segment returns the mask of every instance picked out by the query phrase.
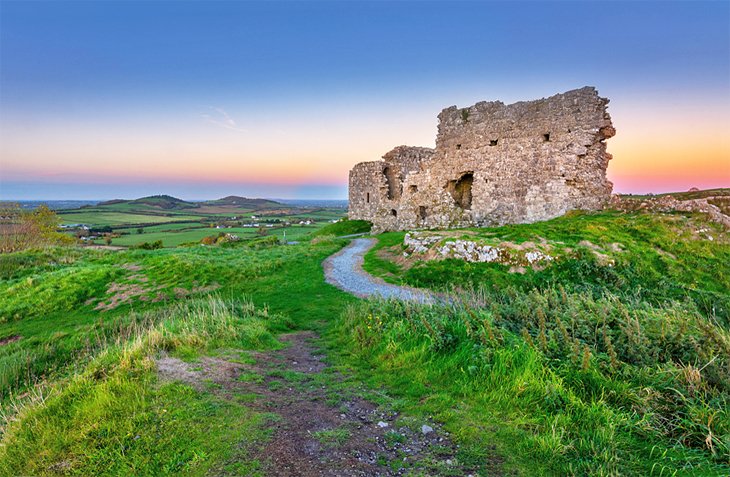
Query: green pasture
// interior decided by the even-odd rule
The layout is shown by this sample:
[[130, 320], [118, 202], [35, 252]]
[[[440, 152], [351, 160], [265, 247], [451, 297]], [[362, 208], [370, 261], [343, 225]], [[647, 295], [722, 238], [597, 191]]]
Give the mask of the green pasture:
[[199, 220], [200, 217], [189, 215], [147, 215], [131, 213], [102, 211], [85, 210], [78, 212], [64, 212], [59, 214], [62, 224], [74, 224], [78, 223], [93, 226], [109, 226], [142, 224], [170, 222], [185, 220]]
[[[187, 227], [177, 230], [150, 232], [137, 233], [136, 229], [125, 229], [128, 234], [113, 238], [112, 245], [131, 246], [146, 242], [162, 241], [164, 247], [175, 247], [182, 244], [199, 242], [206, 236], [216, 236], [221, 233], [238, 235], [241, 239], [253, 238], [261, 236], [258, 228], [238, 227], [217, 229], [209, 227], [202, 227], [190, 229], [190, 223]], [[319, 229], [317, 225], [307, 226], [302, 226], [298, 226], [264, 228], [267, 236], [274, 236], [283, 241], [285, 233], [287, 241], [298, 240]], [[101, 238], [95, 242], [101, 244], [105, 243]]]

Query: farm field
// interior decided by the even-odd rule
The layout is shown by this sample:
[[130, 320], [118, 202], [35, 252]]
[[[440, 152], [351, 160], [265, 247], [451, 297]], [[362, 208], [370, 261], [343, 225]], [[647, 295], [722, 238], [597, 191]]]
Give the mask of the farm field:
[[64, 224], [86, 224], [92, 226], [107, 226], [130, 225], [169, 222], [200, 219], [196, 216], [186, 215], [167, 216], [169, 215], [147, 215], [145, 214], [98, 210], [85, 211], [72, 213], [66, 212], [59, 214]]
[[[479, 475], [726, 475], [730, 469], [730, 362], [730, 327], [728, 323], [730, 244], [729, 233], [699, 214], [679, 213], [574, 213], [548, 222], [483, 229], [420, 232], [414, 237], [442, 237], [428, 245], [434, 249], [457, 239], [510, 251], [499, 262], [478, 263], [409, 248], [401, 232], [376, 235], [378, 246], [366, 256], [366, 269], [391, 281], [452, 293], [452, 303], [433, 306], [357, 299], [325, 283], [321, 262], [348, 242], [331, 237], [366, 231], [366, 223], [347, 221], [316, 227], [302, 227], [299, 245], [281, 245], [279, 240], [258, 236], [223, 245], [112, 251], [73, 246], [0, 254], [0, 401], [6, 421], [1, 425], [0, 475], [61, 474], [70, 468], [77, 474], [111, 475], [128, 472], [167, 475], [179, 472], [266, 475], [269, 463], [258, 453], [279, 418], [263, 412], [246, 386], [219, 381], [202, 384], [160, 381], [158, 367], [172, 358], [204, 370], [214, 362], [254, 363], [254, 356], [286, 348], [287, 333], [316, 331], [321, 337], [316, 346], [346, 379], [327, 373], [316, 384], [335, 408], [365, 398], [406, 422], [433, 423], [460, 446], [450, 461]], [[309, 394], [306, 378], [286, 370], [270, 374], [242, 373], [239, 378]], [[321, 436], [336, 436], [340, 446], [356, 438], [356, 428], [334, 429]], [[220, 229], [179, 229], [168, 236], [225, 231]], [[526, 255], [537, 251], [552, 258], [529, 265]], [[157, 240], [161, 225], [153, 232], [119, 236]], [[446, 467], [435, 466], [428, 475], [451, 475]], [[125, 455], [116, 453], [118, 442], [124, 442]], [[153, 438], [157, 429], [164, 429], [164, 439]]]
[[81, 229], [67, 229], [68, 233], [81, 236], [92, 235], [90, 242], [97, 244], [109, 244], [126, 247], [161, 241], [164, 248], [199, 242], [204, 238], [222, 233], [235, 235], [242, 239], [254, 238], [261, 235], [270, 235], [286, 241], [297, 240], [332, 221], [338, 220], [346, 216], [342, 208], [295, 207], [266, 200], [229, 197], [215, 201], [190, 203], [168, 196], [153, 196], [129, 201], [112, 201], [80, 209], [63, 210], [58, 212], [63, 224], [80, 224], [90, 229], [88, 233]]
[[[113, 239], [112, 244], [122, 246], [131, 246], [146, 242], [154, 242], [160, 239], [165, 247], [174, 247], [185, 243], [200, 242], [204, 237], [217, 235], [220, 233], [233, 234], [243, 239], [259, 237], [259, 231], [255, 228], [243, 228], [237, 227], [221, 229], [207, 227], [189, 228], [189, 223], [187, 228], [182, 229], [152, 232], [147, 232], [147, 227], [142, 235], [134, 231], [127, 235], [123, 235]], [[316, 226], [293, 226], [287, 227], [266, 228], [266, 236], [272, 236], [282, 240], [286, 237], [287, 241], [296, 240], [318, 229]], [[102, 240], [96, 242], [102, 244]]]

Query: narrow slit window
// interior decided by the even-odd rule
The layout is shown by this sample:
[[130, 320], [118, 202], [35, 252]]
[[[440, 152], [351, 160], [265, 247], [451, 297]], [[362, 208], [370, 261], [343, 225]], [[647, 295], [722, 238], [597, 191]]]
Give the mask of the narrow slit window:
[[550, 133], [545, 133], [544, 135], [543, 133], [543, 138], [544, 142], [549, 142], [550, 140]]
[[370, 203], [370, 193], [368, 193], [370, 192], [366, 193], [366, 202], [369, 203]]

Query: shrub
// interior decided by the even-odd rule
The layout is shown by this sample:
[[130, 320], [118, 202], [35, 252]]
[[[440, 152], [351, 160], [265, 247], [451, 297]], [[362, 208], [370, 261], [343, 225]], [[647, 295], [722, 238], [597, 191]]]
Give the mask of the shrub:
[[74, 243], [74, 239], [67, 235], [57, 232], [60, 220], [54, 211], [50, 210], [47, 206], [42, 205], [32, 211], [25, 211], [16, 203], [0, 203], [0, 253], [5, 253], [53, 245], [66, 245]]
[[150, 242], [144, 242], [139, 244], [134, 247], [135, 248], [146, 250], [154, 250], [163, 248], [163, 244], [162, 240], [156, 240], [158, 241]]
[[273, 247], [279, 245], [279, 241], [277, 237], [272, 236], [265, 237], [254, 239], [247, 242], [248, 247], [256, 250], [268, 248]]

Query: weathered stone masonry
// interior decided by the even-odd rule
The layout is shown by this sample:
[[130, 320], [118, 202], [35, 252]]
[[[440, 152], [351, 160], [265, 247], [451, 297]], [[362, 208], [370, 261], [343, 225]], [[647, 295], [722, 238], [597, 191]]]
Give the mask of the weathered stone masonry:
[[543, 99], [506, 105], [501, 102], [481, 102], [461, 110], [453, 106], [440, 112], [436, 148], [399, 146], [384, 155], [383, 160], [358, 164], [349, 172], [349, 218], [371, 220], [377, 230], [499, 225], [507, 223], [525, 223], [554, 218], [574, 209], [600, 209], [610, 200], [612, 185], [606, 178], [606, 171], [611, 155], [606, 152], [605, 140], [616, 134], [606, 109], [609, 99], [599, 97], [595, 88], [586, 87]]

